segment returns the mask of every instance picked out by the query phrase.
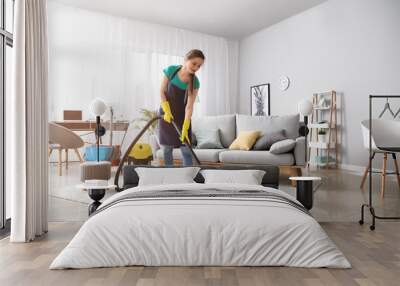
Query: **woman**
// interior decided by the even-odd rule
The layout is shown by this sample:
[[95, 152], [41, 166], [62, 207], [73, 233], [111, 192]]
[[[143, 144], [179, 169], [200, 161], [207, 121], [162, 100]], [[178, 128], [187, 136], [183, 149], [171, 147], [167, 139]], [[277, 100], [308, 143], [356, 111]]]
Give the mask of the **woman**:
[[[200, 85], [199, 81], [195, 74], [204, 63], [205, 57], [202, 51], [194, 49], [188, 52], [185, 57], [183, 65], [173, 65], [163, 69], [164, 75], [161, 85], [160, 96], [161, 94], [161, 107], [160, 114], [164, 117], [160, 122], [160, 130], [159, 139], [163, 149], [165, 165], [173, 165], [173, 157], [172, 153], [174, 147], [180, 147], [183, 159], [183, 165], [188, 166], [192, 165], [192, 156], [188, 146], [181, 144], [186, 140], [190, 145], [191, 131], [190, 124], [193, 111], [193, 107]], [[179, 137], [177, 132], [172, 124], [172, 119], [181, 130], [181, 136]]]

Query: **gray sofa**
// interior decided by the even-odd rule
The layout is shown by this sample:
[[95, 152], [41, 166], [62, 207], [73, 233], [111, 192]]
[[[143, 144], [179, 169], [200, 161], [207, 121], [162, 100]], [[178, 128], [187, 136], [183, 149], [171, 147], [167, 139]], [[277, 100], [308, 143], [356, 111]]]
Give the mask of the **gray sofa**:
[[[299, 137], [298, 131], [299, 129], [299, 117], [297, 114], [293, 115], [277, 116], [255, 116], [236, 114], [231, 115], [211, 116], [206, 116], [192, 119], [192, 130], [195, 135], [197, 130], [207, 128], [220, 130], [220, 139], [224, 149], [199, 149], [193, 148], [195, 152], [202, 164], [240, 164], [267, 165], [301, 167], [305, 164], [305, 142], [304, 137]], [[245, 151], [239, 150], [228, 150], [230, 145], [241, 131], [259, 130], [264, 133], [269, 130], [278, 130], [284, 128], [286, 137], [296, 140], [296, 144], [293, 150], [287, 153], [281, 154], [273, 154], [267, 150], [256, 151], [254, 150]], [[152, 135], [150, 142], [156, 159], [163, 160], [163, 153], [156, 137]], [[179, 149], [173, 149], [173, 155], [174, 159], [181, 160], [181, 153]]]

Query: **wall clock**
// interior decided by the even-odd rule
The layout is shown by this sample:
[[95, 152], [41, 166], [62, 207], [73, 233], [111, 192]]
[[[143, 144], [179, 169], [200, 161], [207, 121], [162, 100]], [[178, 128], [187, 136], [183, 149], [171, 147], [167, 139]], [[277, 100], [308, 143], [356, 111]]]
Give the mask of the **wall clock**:
[[283, 91], [287, 90], [289, 88], [290, 82], [289, 78], [286, 76], [282, 76], [279, 78], [279, 82], [280, 90]]

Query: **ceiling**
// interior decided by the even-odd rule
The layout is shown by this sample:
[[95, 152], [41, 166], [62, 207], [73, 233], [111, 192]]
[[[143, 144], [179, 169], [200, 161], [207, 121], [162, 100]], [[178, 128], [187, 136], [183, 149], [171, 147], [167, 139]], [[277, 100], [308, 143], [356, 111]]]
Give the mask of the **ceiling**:
[[198, 0], [196, 1], [190, 0], [83, 0], [52, 0], [69, 5], [102, 12], [113, 15], [131, 18], [137, 20], [166, 25], [233, 39], [240, 39], [255, 32], [279, 22], [287, 18], [326, 1], [327, 0]]

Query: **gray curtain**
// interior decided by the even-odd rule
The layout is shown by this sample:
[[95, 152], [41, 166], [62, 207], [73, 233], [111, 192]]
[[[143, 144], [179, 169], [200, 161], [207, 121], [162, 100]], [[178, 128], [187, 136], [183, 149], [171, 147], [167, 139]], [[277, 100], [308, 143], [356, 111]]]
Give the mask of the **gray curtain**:
[[10, 167], [11, 171], [11, 199], [12, 203], [11, 218], [11, 233], [10, 242], [25, 242], [30, 241], [46, 232], [48, 228], [47, 216], [48, 202], [48, 166], [47, 162], [48, 128], [47, 104], [48, 92], [48, 56], [47, 33], [47, 0], [17, 0], [15, 4], [14, 59], [13, 88], [11, 120], [13, 125], [11, 133], [12, 139]]

